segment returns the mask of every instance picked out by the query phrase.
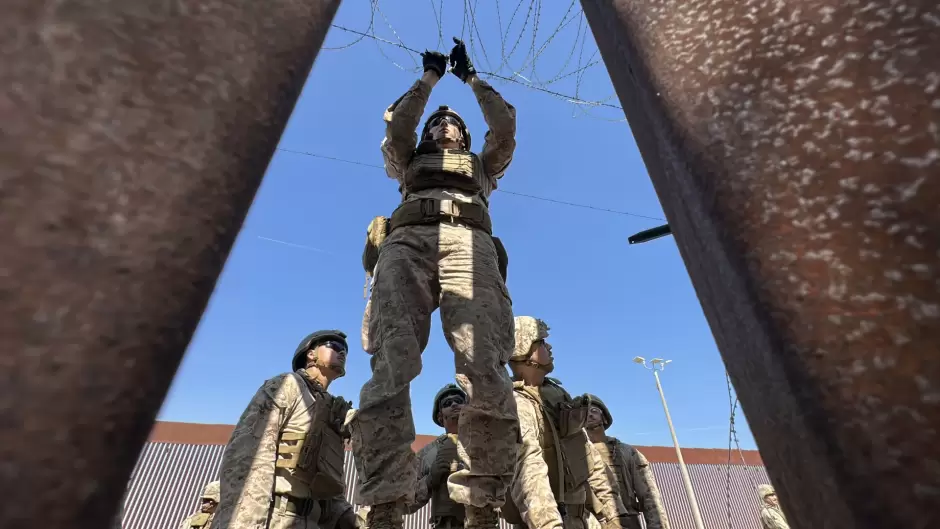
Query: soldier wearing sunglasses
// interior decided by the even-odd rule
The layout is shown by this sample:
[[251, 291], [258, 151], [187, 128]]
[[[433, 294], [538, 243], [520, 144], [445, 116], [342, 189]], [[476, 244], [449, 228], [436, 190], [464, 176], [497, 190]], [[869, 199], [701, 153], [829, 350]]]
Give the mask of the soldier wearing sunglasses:
[[336, 330], [322, 330], [306, 336], [296, 348], [292, 363], [292, 371], [267, 380], [258, 391], [240, 418], [224, 451], [221, 468], [221, 500], [216, 511], [215, 526], [233, 529], [288, 529], [296, 527], [315, 529], [322, 526], [339, 529], [355, 529], [357, 525], [356, 513], [345, 499], [343, 427], [350, 404], [342, 398], [330, 395], [327, 390], [332, 381], [345, 375], [347, 349], [346, 334]]
[[[409, 391], [411, 381], [420, 373], [422, 352], [428, 344], [432, 314], [438, 307], [447, 341], [454, 352], [458, 384], [471, 396], [463, 409], [458, 434], [469, 465], [448, 477], [451, 499], [465, 506], [467, 529], [497, 529], [497, 508], [503, 504], [513, 471], [519, 433], [511, 383], [504, 367], [513, 345], [512, 303], [504, 281], [506, 258], [492, 232], [488, 199], [511, 162], [515, 148], [516, 115], [514, 107], [477, 75], [463, 43], [457, 39], [449, 57], [436, 51], [423, 53], [424, 74], [411, 88], [385, 111], [386, 134], [381, 147], [388, 176], [398, 181], [402, 202], [389, 219], [377, 218], [371, 224], [362, 266], [372, 277], [372, 291], [364, 321], [363, 346], [372, 357], [372, 377], [362, 388], [358, 413], [349, 425], [363, 503], [371, 506], [368, 522], [370, 529], [401, 529], [406, 507], [413, 502], [417, 462], [411, 448], [415, 435]], [[419, 136], [416, 132], [434, 86], [446, 75], [449, 59], [452, 73], [472, 89], [488, 128], [479, 155], [472, 152], [471, 134], [462, 118], [446, 105], [431, 113]]]
[[448, 494], [447, 480], [449, 476], [463, 467], [458, 454], [458, 425], [460, 412], [466, 403], [466, 394], [456, 384], [448, 384], [439, 391], [433, 400], [432, 421], [445, 430], [443, 434], [420, 450], [417, 455], [419, 470], [414, 502], [408, 506], [407, 513], [411, 514], [419, 510], [430, 501], [431, 505], [430, 525], [437, 529], [464, 528], [465, 512], [464, 506], [452, 500]]

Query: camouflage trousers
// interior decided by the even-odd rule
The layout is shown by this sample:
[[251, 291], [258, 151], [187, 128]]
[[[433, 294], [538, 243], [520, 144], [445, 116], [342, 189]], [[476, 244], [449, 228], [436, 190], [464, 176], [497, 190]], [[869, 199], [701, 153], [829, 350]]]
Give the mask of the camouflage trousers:
[[496, 251], [490, 236], [483, 231], [446, 221], [440, 224], [405, 226], [394, 230], [383, 243], [374, 276], [372, 293], [364, 323], [363, 345], [371, 354], [372, 377], [362, 388], [358, 413], [350, 425], [352, 446], [359, 475], [361, 503], [368, 505], [413, 500], [417, 461], [411, 447], [415, 434], [409, 384], [421, 371], [421, 354], [428, 344], [432, 314], [439, 306], [444, 335], [455, 356], [456, 382], [468, 393], [468, 402], [461, 412], [458, 435], [460, 456], [466, 468], [449, 477], [450, 496], [459, 503], [480, 506], [501, 506], [513, 474], [519, 437], [519, 429], [512, 384], [505, 367], [514, 345], [514, 322], [509, 295], [498, 269]]

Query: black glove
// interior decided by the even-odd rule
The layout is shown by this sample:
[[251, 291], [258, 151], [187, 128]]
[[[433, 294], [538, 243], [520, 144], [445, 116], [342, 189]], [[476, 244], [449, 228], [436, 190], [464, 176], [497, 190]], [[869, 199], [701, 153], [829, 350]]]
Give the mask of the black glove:
[[443, 77], [446, 72], [447, 64], [447, 56], [439, 52], [426, 50], [425, 52], [421, 54], [423, 61], [424, 72], [430, 70], [436, 72], [439, 78]]
[[439, 457], [433, 464], [429, 474], [432, 488], [437, 488], [444, 481], [448, 478], [451, 473], [451, 466], [450, 462]]
[[452, 73], [459, 77], [462, 81], [466, 83], [469, 76], [477, 74], [468, 55], [464, 42], [455, 37], [453, 39], [456, 44], [451, 51], [450, 56], [450, 63], [452, 67]]

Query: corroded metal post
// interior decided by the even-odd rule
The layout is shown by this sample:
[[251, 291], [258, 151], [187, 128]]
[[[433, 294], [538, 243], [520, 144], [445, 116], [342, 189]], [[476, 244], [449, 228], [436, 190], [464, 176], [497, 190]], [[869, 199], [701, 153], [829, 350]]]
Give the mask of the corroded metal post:
[[104, 528], [115, 511], [131, 469], [145, 439], [338, 6], [339, 0], [275, 0], [270, 2], [95, 0], [14, 0], [5, 4], [0, 30], [3, 65], [0, 71], [0, 332], [0, 462], [0, 527]]
[[926, 528], [940, 524], [940, 290], [940, 9], [933, 0], [820, 0], [795, 2], [643, 0], [581, 0], [702, 305], [787, 514], [796, 528]]

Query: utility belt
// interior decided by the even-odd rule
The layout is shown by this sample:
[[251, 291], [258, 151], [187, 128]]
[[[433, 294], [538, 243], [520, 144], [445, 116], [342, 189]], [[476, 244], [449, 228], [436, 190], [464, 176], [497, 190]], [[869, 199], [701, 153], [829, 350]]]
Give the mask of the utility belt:
[[500, 239], [492, 236], [492, 223], [486, 208], [480, 204], [430, 198], [421, 198], [401, 203], [389, 218], [381, 216], [373, 218], [368, 228], [366, 242], [362, 257], [362, 264], [367, 276], [365, 294], [368, 289], [368, 284], [378, 260], [379, 251], [382, 243], [395, 229], [403, 226], [432, 224], [448, 221], [461, 223], [484, 231], [491, 236], [496, 250], [499, 270], [505, 283], [508, 271], [508, 255]]
[[272, 504], [273, 508], [282, 512], [286, 512], [294, 514], [298, 516], [308, 516], [313, 510], [318, 500], [311, 498], [297, 498], [284, 494], [275, 494]]
[[483, 230], [488, 234], [492, 235], [492, 224], [487, 209], [480, 204], [430, 198], [423, 198], [404, 202], [393, 212], [389, 222], [389, 233], [402, 226], [438, 223], [444, 221], [459, 222]]

